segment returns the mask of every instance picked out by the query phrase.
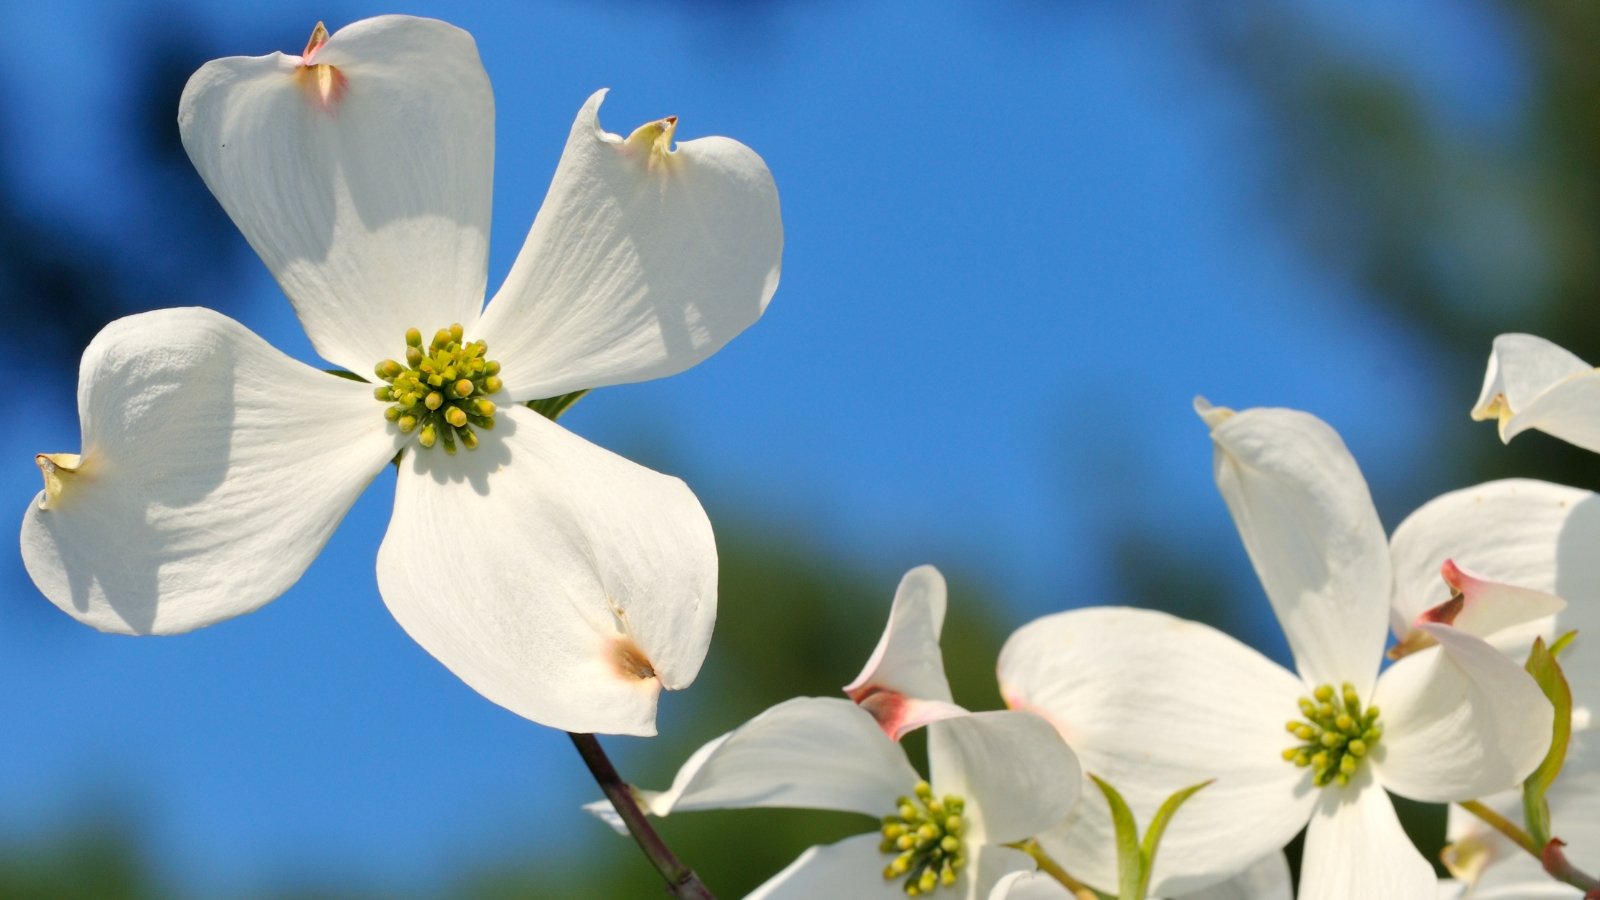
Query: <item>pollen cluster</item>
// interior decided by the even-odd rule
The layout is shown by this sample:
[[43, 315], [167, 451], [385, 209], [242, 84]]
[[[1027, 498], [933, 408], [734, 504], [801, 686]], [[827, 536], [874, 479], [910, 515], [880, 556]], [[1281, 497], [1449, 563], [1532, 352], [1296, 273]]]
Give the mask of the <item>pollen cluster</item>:
[[479, 444], [475, 429], [492, 430], [496, 405], [486, 397], [502, 390], [499, 362], [484, 359], [487, 348], [482, 340], [463, 344], [463, 327], [455, 323], [447, 329], [440, 329], [425, 350], [420, 332], [415, 327], [406, 331], [406, 364], [390, 359], [376, 364], [375, 375], [387, 384], [374, 390], [377, 400], [390, 403], [383, 416], [406, 434], [416, 432], [419, 445], [430, 448], [441, 444], [447, 453], [455, 453], [458, 444], [472, 450]]
[[1283, 750], [1283, 758], [1297, 766], [1312, 769], [1314, 785], [1321, 787], [1334, 783], [1345, 786], [1359, 769], [1361, 760], [1368, 756], [1382, 735], [1378, 708], [1374, 706], [1362, 707], [1354, 687], [1347, 682], [1338, 693], [1328, 683], [1317, 687], [1311, 697], [1301, 697], [1299, 704], [1303, 719], [1287, 721], [1286, 730], [1304, 743]]
[[915, 896], [934, 890], [939, 885], [951, 886], [956, 882], [959, 870], [966, 864], [962, 838], [967, 826], [962, 816], [964, 800], [951, 794], [941, 798], [935, 796], [927, 781], [916, 784], [914, 797], [898, 797], [896, 813], [882, 818], [880, 852], [896, 855], [882, 872], [886, 881], [904, 877], [903, 885], [906, 895]]

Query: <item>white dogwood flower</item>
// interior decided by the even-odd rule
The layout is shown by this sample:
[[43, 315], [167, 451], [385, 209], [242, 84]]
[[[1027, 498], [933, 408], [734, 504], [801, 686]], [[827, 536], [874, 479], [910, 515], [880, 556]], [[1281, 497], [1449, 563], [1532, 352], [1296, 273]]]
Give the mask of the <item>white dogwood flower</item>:
[[[1425, 574], [1430, 563], [1448, 550], [1463, 565], [1491, 579], [1561, 596], [1568, 604], [1552, 615], [1501, 624], [1503, 617], [1490, 617], [1477, 632], [1516, 661], [1527, 658], [1530, 641], [1537, 636], [1549, 643], [1568, 631], [1578, 633], [1559, 658], [1573, 698], [1573, 737], [1562, 772], [1548, 793], [1553, 833], [1567, 843], [1566, 855], [1577, 867], [1591, 872], [1600, 867], [1600, 742], [1593, 737], [1596, 705], [1600, 705], [1600, 658], [1594, 651], [1594, 635], [1600, 631], [1600, 553], [1600, 496], [1590, 491], [1531, 479], [1506, 479], [1450, 492], [1426, 503], [1400, 523], [1392, 539], [1396, 585], [1394, 618], [1397, 637], [1405, 638], [1407, 624], [1452, 601], [1455, 590]], [[1457, 868], [1470, 879], [1474, 898], [1578, 897], [1582, 892], [1552, 880], [1536, 859], [1459, 807], [1450, 808], [1449, 833]], [[1522, 821], [1522, 791], [1514, 790], [1478, 799], [1512, 821]], [[1469, 579], [1463, 586], [1467, 595], [1477, 586]]]
[[[1285, 843], [1309, 822], [1299, 897], [1433, 897], [1438, 890], [1432, 868], [1401, 830], [1387, 791], [1431, 803], [1480, 797], [1516, 784], [1538, 764], [1550, 742], [1552, 707], [1518, 663], [1464, 631], [1435, 621], [1417, 625], [1437, 645], [1408, 655], [1381, 673], [1394, 584], [1389, 547], [1356, 463], [1332, 429], [1312, 416], [1288, 410], [1258, 409], [1241, 412], [1196, 406], [1211, 429], [1216, 480], [1288, 641], [1296, 671], [1290, 672], [1216, 629], [1149, 610], [1102, 608], [1076, 610], [1040, 619], [1011, 636], [1000, 657], [1001, 690], [1013, 707], [1036, 711], [1054, 723], [1090, 770], [1118, 786], [1138, 817], [1146, 820], [1172, 790], [1208, 779], [1216, 781], [1190, 799], [1168, 827], [1156, 862], [1152, 891], [1167, 896], [1195, 891], [1240, 870]], [[1109, 815], [1090, 793], [1063, 826], [1039, 837], [1046, 850], [1091, 884], [1116, 883]]]
[[1526, 334], [1505, 334], [1495, 338], [1480, 396], [1470, 413], [1474, 420], [1495, 419], [1503, 442], [1524, 431], [1537, 429], [1591, 451], [1600, 452], [1600, 373], [1572, 353], [1546, 339]]
[[231, 57], [207, 63], [188, 82], [178, 108], [182, 141], [201, 176], [286, 293], [318, 354], [372, 384], [327, 373], [287, 358], [233, 320], [204, 309], [169, 309], [113, 321], [85, 350], [79, 381], [81, 452], [39, 456], [46, 484], [22, 522], [23, 560], [40, 591], [67, 613], [102, 630], [138, 634], [179, 633], [258, 609], [295, 583], [364, 487], [399, 454], [395, 507], [378, 559], [378, 589], [399, 623], [426, 650], [487, 698], [535, 721], [567, 730], [652, 734], [658, 690], [685, 687], [699, 671], [716, 613], [716, 554], [709, 522], [686, 485], [599, 449], [523, 406], [524, 401], [673, 374], [703, 360], [761, 315], [777, 284], [782, 240], [775, 187], [761, 158], [740, 143], [714, 136], [673, 145], [676, 118], [659, 119], [622, 138], [599, 127], [600, 91], [582, 105], [540, 212], [506, 281], [484, 309], [495, 119], [489, 83], [469, 34], [436, 20], [384, 15], [329, 34], [319, 24], [302, 56]]
[[[958, 900], [985, 899], [1006, 874], [1033, 868], [1026, 853], [1004, 846], [1032, 837], [1064, 818], [1078, 798], [1081, 774], [1072, 752], [1048, 723], [1029, 712], [998, 711], [950, 716], [928, 724], [929, 779], [923, 781], [899, 744], [888, 737], [871, 714], [845, 699], [802, 697], [783, 702], [697, 750], [681, 768], [667, 791], [636, 791], [643, 809], [657, 816], [692, 810], [765, 807], [807, 808], [857, 812], [879, 821], [876, 830], [828, 845], [813, 847], [751, 894], [751, 898], [892, 897], [934, 892]], [[620, 823], [603, 801], [586, 807], [617, 827]]]

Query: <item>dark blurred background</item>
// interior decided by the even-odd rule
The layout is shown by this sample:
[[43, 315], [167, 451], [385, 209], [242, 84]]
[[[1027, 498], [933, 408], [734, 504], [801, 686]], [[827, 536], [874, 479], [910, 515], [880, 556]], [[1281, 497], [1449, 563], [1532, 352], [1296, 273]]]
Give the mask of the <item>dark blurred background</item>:
[[[871, 652], [901, 572], [930, 561], [952, 578], [945, 652], [957, 700], [975, 709], [999, 706], [992, 663], [1007, 633], [1038, 614], [1094, 602], [1153, 606], [1219, 625], [1283, 660], [1284, 645], [1210, 481], [1210, 445], [1186, 405], [1197, 392], [1222, 405], [1296, 405], [1332, 421], [1361, 460], [1387, 526], [1443, 490], [1521, 474], [1595, 488], [1596, 458], [1535, 433], [1503, 448], [1490, 427], [1467, 420], [1493, 336], [1533, 331], [1600, 361], [1600, 329], [1592, 328], [1600, 237], [1600, 11], [1586, 3], [1293, 7], [1243, 3], [1160, 10], [1040, 1], [958, 5], [613, 1], [494, 7], [415, 2], [404, 10], [451, 20], [475, 33], [497, 95], [499, 138], [492, 285], [510, 266], [576, 107], [593, 88], [610, 85], [609, 130], [677, 112], [683, 137], [726, 132], [762, 151], [778, 176], [788, 237], [784, 282], [766, 319], [705, 366], [666, 382], [596, 392], [563, 421], [593, 440], [690, 481], [716, 523], [723, 564], [718, 632], [700, 681], [664, 702], [659, 739], [610, 741], [625, 777], [659, 788], [694, 747], [789, 696], [835, 693]], [[182, 638], [129, 640], [96, 635], [57, 613], [32, 587], [12, 551], [0, 613], [0, 897], [116, 898], [188, 896], [653, 897], [660, 889], [637, 850], [576, 809], [595, 794], [564, 740], [477, 699], [410, 644], [383, 611], [370, 572], [392, 488], [381, 477], [301, 584], [263, 612]], [[318, 18], [333, 27], [385, 10], [358, 2], [237, 15], [222, 3], [172, 3], [160, 9], [71, 2], [7, 12], [0, 90], [0, 294], [28, 365], [5, 494], [18, 513], [38, 489], [31, 453], [77, 449], [72, 387], [80, 349], [111, 318], [156, 307], [204, 304], [236, 317], [300, 358], [314, 359], [275, 287], [187, 163], [173, 119], [184, 79], [209, 57], [298, 49]], [[863, 830], [854, 816], [767, 810], [686, 814], [661, 823], [669, 842], [724, 896], [744, 893], [809, 846]], [[1429, 855], [1442, 843], [1440, 811], [1406, 803], [1409, 829]]]

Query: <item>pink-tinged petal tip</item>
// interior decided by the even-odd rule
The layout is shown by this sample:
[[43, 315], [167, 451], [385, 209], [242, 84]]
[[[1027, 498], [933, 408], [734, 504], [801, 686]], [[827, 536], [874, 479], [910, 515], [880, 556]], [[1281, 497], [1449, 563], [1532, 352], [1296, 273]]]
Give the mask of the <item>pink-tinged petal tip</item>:
[[323, 22], [319, 21], [313, 29], [301, 57], [301, 64], [295, 75], [305, 90], [326, 110], [330, 110], [349, 86], [345, 75], [333, 65], [313, 63], [315, 55], [327, 42], [330, 35]]
[[1397, 659], [1435, 643], [1423, 625], [1449, 625], [1480, 638], [1487, 638], [1500, 631], [1554, 614], [1566, 606], [1564, 600], [1548, 593], [1491, 581], [1463, 569], [1450, 558], [1441, 565], [1441, 575], [1451, 591], [1449, 599], [1425, 610], [1417, 616], [1407, 634], [1387, 652], [1390, 659]]

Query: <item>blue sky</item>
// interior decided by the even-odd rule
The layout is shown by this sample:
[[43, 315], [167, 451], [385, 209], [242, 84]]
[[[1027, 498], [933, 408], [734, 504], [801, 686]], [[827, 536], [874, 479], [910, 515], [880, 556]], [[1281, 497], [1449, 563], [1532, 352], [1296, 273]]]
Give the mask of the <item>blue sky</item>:
[[[132, 228], [148, 234], [159, 198], [130, 196], [117, 114], [130, 22], [156, 14], [203, 37], [218, 55], [298, 51], [317, 18], [334, 27], [379, 11], [436, 15], [473, 32], [496, 93], [498, 137], [490, 287], [506, 272], [536, 209], [574, 113], [594, 88], [612, 87], [601, 118], [612, 132], [676, 113], [681, 138], [724, 133], [760, 151], [778, 179], [787, 237], [782, 283], [766, 317], [710, 361], [679, 377], [592, 394], [563, 422], [597, 442], [685, 477], [709, 509], [796, 533], [881, 575], [886, 596], [903, 570], [926, 561], [983, 578], [1011, 602], [992, 613], [1009, 628], [1063, 606], [1116, 601], [1104, 557], [1112, 527], [1150, 522], [1245, 563], [1210, 479], [1210, 445], [1189, 404], [1197, 393], [1225, 406], [1284, 405], [1309, 409], [1337, 426], [1377, 485], [1413, 470], [1429, 451], [1423, 418], [1442, 406], [1466, 412], [1478, 385], [1436, 383], [1421, 344], [1304, 256], [1273, 207], [1274, 147], [1250, 100], [1196, 41], [1193, 15], [1104, 4], [845, 2], [712, 3], [339, 4], [241, 13], [230, 3], [171, 3], [157, 13], [68, 0], [0, 13], [6, 150], [28, 176], [21, 202], [113, 243]], [[138, 812], [165, 867], [185, 883], [219, 889], [324, 867], [352, 867], [393, 884], [432, 883], [465, 861], [497, 858], [531, 835], [553, 842], [590, 823], [559, 811], [589, 796], [563, 736], [530, 725], [476, 697], [403, 636], [378, 599], [371, 567], [390, 504], [392, 477], [381, 476], [298, 586], [260, 613], [177, 639], [130, 640], [98, 635], [57, 614], [26, 580], [16, 549], [0, 556], [8, 588], [0, 605], [0, 705], [0, 832], [23, 836], [111, 798]], [[1437, 10], [1405, 19], [1352, 13], [1331, 23], [1378, 60], [1397, 54], [1444, 104], [1503, 111], [1519, 90], [1515, 60], [1480, 13]], [[39, 487], [33, 452], [77, 449], [72, 384], [54, 384], [28, 397], [28, 425], [0, 473], [0, 499], [19, 515]], [[315, 358], [269, 275], [251, 263], [237, 317], [290, 354]]]

